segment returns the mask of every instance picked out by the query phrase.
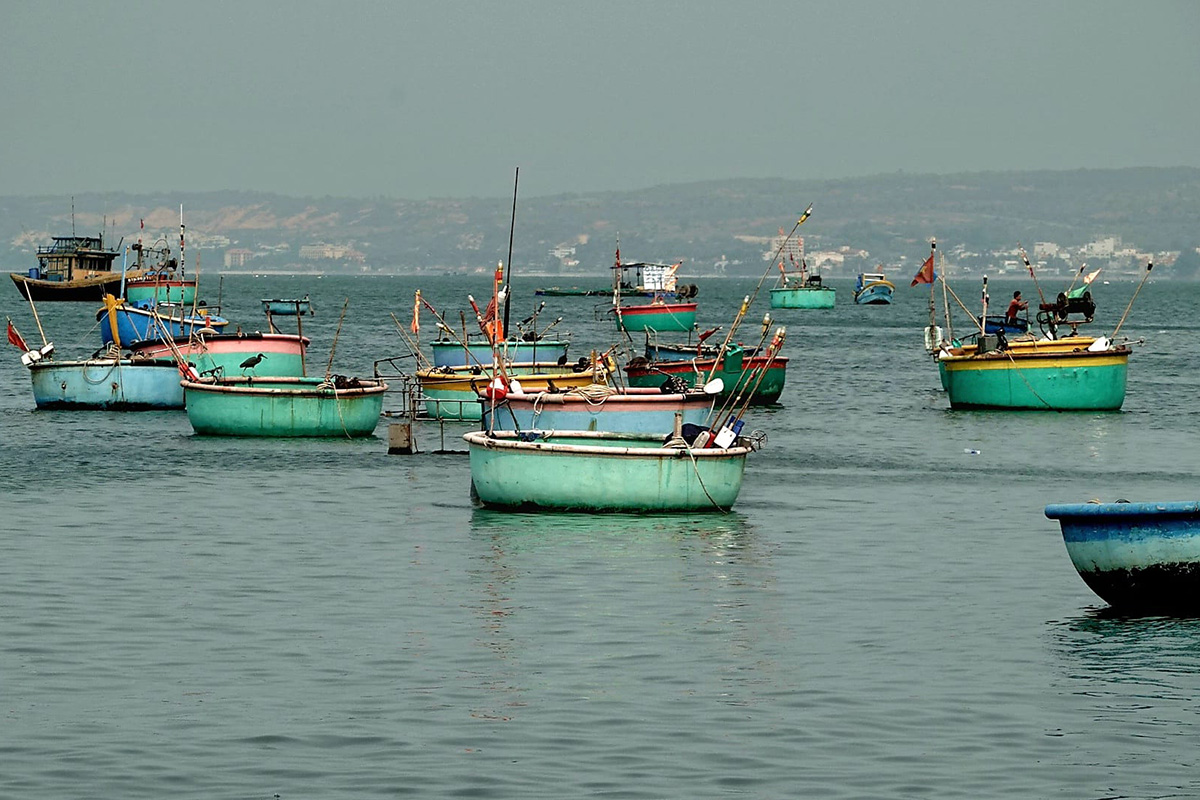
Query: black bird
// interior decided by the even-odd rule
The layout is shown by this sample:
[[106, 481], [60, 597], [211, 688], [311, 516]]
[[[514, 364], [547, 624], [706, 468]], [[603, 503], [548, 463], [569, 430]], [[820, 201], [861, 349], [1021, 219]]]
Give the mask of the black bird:
[[241, 362], [240, 367], [243, 371], [254, 368], [263, 360], [267, 357], [263, 354], [259, 353], [253, 356], [252, 356]]
[[565, 353], [557, 359], [557, 366], [565, 366], [568, 360]]

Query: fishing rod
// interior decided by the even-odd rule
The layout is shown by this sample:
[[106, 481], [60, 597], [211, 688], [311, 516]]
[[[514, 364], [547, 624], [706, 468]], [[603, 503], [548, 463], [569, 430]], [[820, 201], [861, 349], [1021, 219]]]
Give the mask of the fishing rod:
[[1146, 271], [1141, 281], [1138, 285], [1133, 295], [1130, 300], [1128, 305], [1119, 322], [1109, 339], [1114, 339], [1124, 323], [1138, 294], [1150, 275], [1153, 265], [1152, 261], [1147, 264]]
[[774, 263], [778, 259], [798, 228], [811, 216], [813, 205], [811, 202], [801, 215], [789, 233], [783, 239], [770, 261], [771, 265], [765, 270], [753, 292], [744, 299], [743, 303], [722, 344], [717, 353], [717, 358], [707, 377], [709, 381], [715, 373], [716, 367], [741, 323], [749, 307], [756, 298], [767, 277], [774, 268]]
[[1036, 276], [1034, 269], [1030, 261], [1024, 248], [1018, 242], [1019, 251], [1023, 261], [1030, 275], [1034, 282], [1039, 298], [1039, 302], [1044, 305], [1046, 300]]
[[986, 337], [986, 326], [987, 312], [989, 297], [987, 290], [988, 278], [986, 274], [983, 276], [982, 291], [982, 314], [980, 324], [981, 335]]
[[1074, 289], [1075, 285], [1078, 280], [1080, 276], [1082, 276], [1085, 269], [1086, 269], [1087, 263], [1083, 262], [1080, 267], [1078, 271], [1074, 276], [1072, 282], [1066, 291], [1067, 295]]
[[[778, 351], [782, 346], [786, 333], [785, 327], [779, 326], [767, 350], [766, 360], [758, 375], [757, 381], [749, 393], [744, 392], [748, 388], [754, 371], [750, 370], [735, 404], [735, 410], [731, 412], [716, 436], [706, 443], [706, 447], [726, 448], [735, 443], [744, 425], [742, 418], [766, 374]], [[740, 411], [736, 411], [737, 402], [742, 404]], [[745, 403], [740, 399], [745, 393]]]
[[[711, 412], [706, 419], [706, 426], [710, 419], [716, 424], [728, 411], [733, 410], [741, 400], [741, 396], [751, 379], [750, 374], [753, 370], [753, 366], [746, 366], [735, 382], [735, 390], [739, 385], [741, 390], [735, 391], [731, 390], [724, 403], [714, 416]], [[761, 336], [759, 342], [753, 350], [750, 360], [760, 352], [770, 330], [771, 319], [769, 313], [764, 316]], [[746, 360], [745, 350], [742, 357]], [[711, 374], [706, 383], [712, 379]], [[714, 364], [714, 375], [716, 364]]]
[[411, 353], [417, 361], [419, 368], [427, 368], [431, 366], [419, 348], [419, 344], [414, 345], [412, 340], [403, 326], [396, 317], [394, 313], [390, 313], [399, 333], [409, 348]]
[[466, 340], [465, 323], [465, 314], [460, 312], [463, 321], [464, 331], [464, 338], [460, 339], [452, 328], [446, 323], [444, 319], [430, 303], [422, 295], [419, 300], [423, 306], [428, 309], [440, 326], [443, 331], [450, 335], [455, 342], [463, 346], [467, 360], [474, 358], [479, 365], [483, 366], [470, 350]]

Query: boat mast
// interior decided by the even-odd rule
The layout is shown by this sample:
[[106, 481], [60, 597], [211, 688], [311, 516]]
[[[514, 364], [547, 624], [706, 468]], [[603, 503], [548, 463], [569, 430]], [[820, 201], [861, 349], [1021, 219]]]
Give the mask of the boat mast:
[[503, 313], [503, 331], [506, 336], [509, 329], [511, 288], [511, 269], [514, 233], [515, 227], [515, 215], [517, 200], [517, 191], [519, 176], [519, 166], [515, 167], [512, 211], [510, 225], [510, 235], [504, 283], [506, 288]]

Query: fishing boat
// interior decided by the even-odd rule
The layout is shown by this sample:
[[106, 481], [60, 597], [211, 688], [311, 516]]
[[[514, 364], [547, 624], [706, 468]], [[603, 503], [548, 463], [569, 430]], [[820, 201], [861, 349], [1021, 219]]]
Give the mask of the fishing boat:
[[[427, 417], [443, 420], [478, 420], [482, 417], [478, 399], [482, 391], [495, 377], [489, 367], [437, 367], [417, 369], [416, 377]], [[584, 358], [574, 364], [532, 362], [505, 364], [503, 370], [506, 375], [517, 380], [526, 393], [560, 392], [592, 385], [607, 385], [607, 371]]]
[[727, 447], [695, 447], [674, 436], [580, 431], [533, 433], [476, 431], [463, 436], [468, 445], [473, 494], [483, 506], [506, 509], [546, 509], [572, 511], [656, 512], [669, 511], [728, 511], [734, 504], [742, 486], [746, 458], [755, 446], [749, 439], [738, 439]]
[[433, 367], [490, 366], [496, 351], [504, 362], [566, 362], [570, 341], [558, 340], [526, 341], [511, 339], [498, 343], [494, 352], [492, 343], [482, 340], [472, 339], [465, 343], [443, 339], [431, 343]]
[[835, 307], [836, 289], [823, 285], [821, 277], [816, 271], [810, 271], [805, 261], [801, 259], [797, 267], [793, 261], [794, 269], [785, 269], [783, 262], [779, 262], [780, 276], [776, 286], [770, 290], [770, 304], [771, 308], [802, 309], [826, 309]]
[[883, 273], [860, 273], [857, 278], [854, 296], [855, 303], [861, 305], [885, 305], [891, 303], [895, 287], [893, 283], [887, 280]]
[[88, 359], [56, 361], [45, 358], [29, 365], [35, 402], [38, 409], [117, 410], [123, 411], [179, 409], [184, 408], [184, 395], [177, 366], [174, 360], [106, 357]]
[[1128, 611], [1193, 614], [1200, 610], [1200, 501], [1154, 503], [1120, 501], [1112, 503], [1054, 504], [1046, 506], [1044, 514], [1050, 519], [1058, 520], [1069, 557], [1082, 579], [1096, 594], [1115, 608]]
[[329, 376], [325, 377], [239, 377], [184, 379], [182, 383], [189, 422], [197, 434], [244, 437], [362, 437], [372, 435], [379, 421], [387, 384], [380, 380]]
[[[10, 277], [24, 298], [36, 301], [98, 301], [106, 294], [118, 294], [123, 272], [113, 270], [113, 262], [119, 253], [104, 246], [103, 237], [73, 236], [53, 237], [50, 245], [37, 248], [38, 265], [23, 273], [10, 273]], [[131, 276], [139, 277], [141, 273], [134, 272]]]
[[1119, 410], [1125, 400], [1128, 360], [1132, 349], [1104, 338], [1073, 337], [1063, 340], [1034, 341], [1001, 347], [985, 341], [973, 346], [944, 348], [937, 359], [952, 409], [1009, 409], [1075, 411]]
[[264, 311], [267, 315], [269, 321], [272, 316], [292, 316], [301, 317], [306, 314], [311, 316], [313, 312], [312, 305], [309, 297], [306, 293], [302, 298], [282, 299], [269, 299], [265, 298], [260, 301]]
[[8, 341], [22, 351], [21, 362], [29, 370], [36, 407], [40, 409], [104, 410], [183, 409], [183, 391], [179, 384], [180, 374], [174, 359], [124, 358], [114, 353], [84, 359], [54, 360], [55, 346], [43, 337], [43, 345], [36, 349], [29, 347], [9, 319], [8, 326]]
[[[196, 279], [185, 277], [182, 266], [171, 254], [171, 250], [164, 244], [159, 248], [157, 243], [148, 247], [140, 241], [130, 247], [136, 254], [133, 277], [127, 276], [124, 291], [124, 298], [134, 305], [176, 304], [189, 307], [195, 302], [197, 283]], [[157, 260], [152, 266], [148, 261], [147, 257]]]
[[[728, 344], [723, 347], [708, 346], [705, 341], [716, 329], [702, 333], [699, 343], [678, 344], [664, 343], [648, 336], [644, 356], [634, 358], [623, 368], [630, 387], [657, 388], [683, 387], [691, 389], [701, 388], [710, 381], [719, 379], [722, 387], [717, 398], [718, 404], [749, 390], [750, 405], [771, 405], [777, 403], [784, 389], [788, 358], [758, 347], [746, 347], [740, 344]], [[769, 317], [763, 320], [769, 328]]]
[[167, 304], [144, 301], [137, 304], [119, 301], [110, 294], [104, 297], [105, 307], [96, 312], [96, 320], [101, 321], [108, 315], [111, 304], [115, 324], [100, 324], [99, 329], [102, 342], [106, 346], [116, 343], [122, 347], [128, 347], [137, 342], [181, 336], [188, 336], [203, 330], [221, 332], [228, 324], [228, 320], [208, 312], [207, 308], [199, 307], [194, 313], [191, 308], [176, 304]]
[[531, 393], [523, 389], [524, 380], [517, 377], [523, 391], [509, 391], [504, 398], [494, 403], [485, 397], [480, 399], [483, 430], [570, 430], [630, 433], [663, 433], [672, 430], [677, 413], [683, 424], [702, 426], [707, 422], [713, 408], [714, 398], [722, 387], [718, 384], [712, 386], [710, 391], [696, 390], [667, 394], [656, 388], [631, 387], [623, 390], [595, 384], [556, 393], [546, 392]]
[[128, 347], [134, 357], [171, 359], [179, 357], [191, 364], [199, 373], [233, 377], [239, 376], [252, 377], [276, 376], [297, 377], [306, 375], [306, 354], [310, 339], [298, 335], [262, 332], [209, 334], [198, 333], [193, 334], [135, 342]]
[[[618, 329], [622, 331], [633, 332], [649, 330], [667, 332], [687, 332], [695, 327], [697, 303], [671, 301], [679, 296], [676, 274], [681, 262], [669, 265], [640, 262], [622, 263], [618, 246], [613, 268], [614, 274], [613, 308]], [[646, 304], [627, 304], [622, 301], [624, 274], [631, 270], [637, 275], [636, 284], [643, 291], [651, 292], [653, 300]], [[690, 288], [685, 294], [689, 297], [693, 294]]]

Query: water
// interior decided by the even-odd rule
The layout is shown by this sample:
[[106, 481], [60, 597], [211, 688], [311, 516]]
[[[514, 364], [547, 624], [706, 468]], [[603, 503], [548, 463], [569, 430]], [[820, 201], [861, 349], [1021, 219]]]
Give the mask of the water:
[[[1123, 332], [1147, 342], [1132, 357], [1128, 401], [1120, 414], [951, 412], [920, 342], [928, 290], [900, 285], [893, 307], [855, 307], [845, 280], [834, 312], [779, 311], [791, 360], [782, 409], [752, 411], [747, 426], [768, 432], [768, 446], [749, 461], [746, 486], [733, 513], [634, 517], [505, 514], [472, 508], [464, 455], [386, 456], [386, 425], [365, 441], [231, 441], [193, 436], [184, 413], [34, 412], [28, 377], [11, 348], [0, 362], [0, 512], [4, 517], [0, 583], [0, 797], [479, 797], [761, 798], [1171, 797], [1199, 795], [1200, 620], [1114, 616], [1080, 581], [1043, 506], [1050, 501], [1194, 499], [1200, 451], [1194, 447], [1198, 286], [1155, 282], [1143, 290]], [[468, 291], [485, 296], [488, 278], [234, 277], [220, 287], [227, 316], [249, 329], [260, 327], [259, 297], [313, 295], [311, 372], [324, 373], [344, 297], [351, 299], [331, 369], [341, 374], [370, 374], [372, 360], [404, 351], [389, 311], [408, 324], [414, 288], [456, 317]], [[611, 320], [593, 317], [594, 298], [547, 298], [543, 321], [564, 314], [576, 355], [612, 342]], [[100, 346], [91, 307], [44, 304], [41, 319], [64, 357]], [[725, 323], [753, 280], [700, 280], [701, 327]], [[1100, 332], [1112, 330], [1135, 287], [1097, 287]], [[38, 335], [14, 289], [1, 288], [0, 307], [31, 341]], [[512, 317], [529, 315], [537, 279], [518, 282]], [[443, 431], [427, 423], [416, 432], [424, 450], [440, 447]], [[462, 426], [446, 427], [445, 447], [460, 450]]]

